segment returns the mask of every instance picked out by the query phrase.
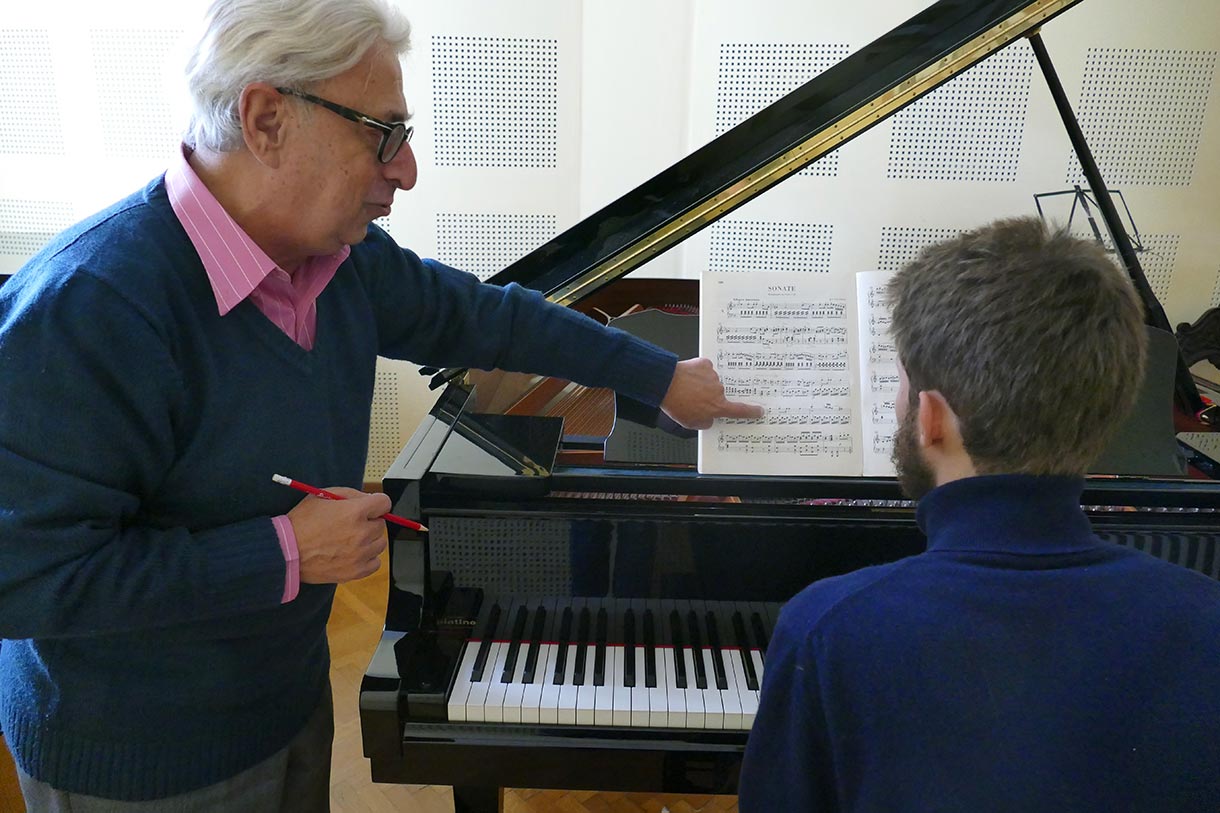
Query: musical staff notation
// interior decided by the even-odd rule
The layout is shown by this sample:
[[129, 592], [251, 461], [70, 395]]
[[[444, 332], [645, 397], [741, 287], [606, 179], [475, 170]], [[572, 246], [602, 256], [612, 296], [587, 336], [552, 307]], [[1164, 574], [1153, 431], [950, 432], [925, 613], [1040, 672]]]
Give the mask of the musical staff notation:
[[849, 353], [845, 350], [818, 352], [717, 352], [716, 357], [716, 368], [722, 370], [798, 371], [805, 370], [847, 370], [849, 363]]
[[717, 340], [720, 345], [781, 346], [828, 344], [833, 345], [846, 345], [849, 339], [847, 326], [828, 326], [824, 325], [808, 326], [752, 326], [720, 325], [717, 329]]
[[767, 432], [731, 435], [722, 435], [718, 440], [719, 451], [743, 453], [755, 455], [762, 454], [795, 455], [801, 457], [822, 457], [835, 458], [852, 454], [854, 450], [854, 438], [851, 432], [827, 433], [816, 431], [796, 432]]
[[840, 377], [825, 379], [788, 380], [762, 377], [735, 378], [728, 376], [721, 376], [727, 398], [735, 399], [751, 399], [831, 397], [845, 398], [852, 394], [852, 387], [846, 379]]
[[768, 301], [758, 298], [736, 298], [728, 301], [724, 308], [724, 315], [729, 319], [799, 320], [822, 319], [845, 319], [847, 312], [847, 300], [829, 299], [824, 301], [793, 303]]
[[898, 373], [896, 371], [892, 373], [878, 372], [873, 372], [869, 377], [871, 392], [876, 393], [890, 391], [897, 391], [900, 385], [900, 381]]
[[851, 411], [845, 407], [825, 406], [818, 408], [808, 408], [793, 406], [782, 406], [769, 409], [765, 416], [757, 419], [729, 418], [722, 421], [726, 425], [807, 425], [830, 426], [847, 426], [851, 424], [852, 418]]
[[867, 288], [864, 298], [869, 310], [875, 310], [888, 306], [888, 301], [885, 286], [870, 285]]
[[872, 418], [874, 423], [888, 423], [896, 421], [895, 401], [890, 400], [873, 404], [871, 410]]
[[889, 457], [892, 453], [894, 446], [894, 436], [892, 432], [888, 433], [874, 430], [871, 436], [871, 449], [874, 455]]

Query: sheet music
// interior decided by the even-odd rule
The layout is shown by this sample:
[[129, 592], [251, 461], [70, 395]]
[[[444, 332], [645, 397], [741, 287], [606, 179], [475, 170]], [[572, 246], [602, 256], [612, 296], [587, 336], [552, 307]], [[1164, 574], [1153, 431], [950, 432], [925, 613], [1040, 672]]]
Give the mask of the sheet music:
[[862, 473], [867, 476], [896, 476], [891, 456], [894, 433], [897, 427], [895, 402], [899, 388], [896, 350], [890, 331], [890, 310], [885, 300], [885, 287], [891, 272], [861, 272], [856, 275], [860, 346], [860, 393], [862, 424]]
[[714, 362], [729, 398], [763, 405], [767, 413], [758, 420], [718, 420], [712, 428], [699, 434], [699, 472], [727, 474], [848, 475], [860, 474], [859, 424], [852, 279], [811, 273], [718, 274], [705, 273], [701, 287], [700, 353]]

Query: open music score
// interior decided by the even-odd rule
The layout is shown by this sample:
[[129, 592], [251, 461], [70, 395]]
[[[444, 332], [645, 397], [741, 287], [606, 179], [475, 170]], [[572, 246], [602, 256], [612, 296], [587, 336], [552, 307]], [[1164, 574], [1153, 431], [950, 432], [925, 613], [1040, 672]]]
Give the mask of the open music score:
[[889, 333], [890, 314], [884, 300], [885, 275], [876, 272], [856, 275], [776, 272], [754, 274], [706, 273], [701, 288], [701, 354], [713, 360], [730, 398], [763, 405], [767, 413], [758, 420], [721, 420], [700, 435], [699, 470], [706, 473], [808, 475], [893, 475], [890, 453], [896, 421], [893, 410], [899, 384], [895, 347]]
[[894, 433], [897, 427], [895, 407], [900, 384], [897, 366], [897, 351], [890, 332], [891, 316], [885, 297], [885, 286], [890, 273], [873, 271], [856, 274], [858, 310], [859, 351], [861, 359], [860, 400], [863, 425], [862, 474], [872, 476], [893, 476], [895, 472], [891, 457]]

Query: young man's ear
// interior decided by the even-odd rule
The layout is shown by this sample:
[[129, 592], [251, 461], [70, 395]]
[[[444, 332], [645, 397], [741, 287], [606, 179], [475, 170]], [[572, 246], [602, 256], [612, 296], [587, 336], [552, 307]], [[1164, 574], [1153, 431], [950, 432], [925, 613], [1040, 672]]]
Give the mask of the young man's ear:
[[919, 391], [918, 430], [918, 443], [922, 449], [941, 444], [951, 435], [957, 435], [956, 416], [942, 394], [936, 390]]
[[254, 158], [269, 167], [276, 168], [279, 164], [287, 134], [290, 114], [288, 98], [281, 94], [270, 84], [263, 82], [255, 82], [243, 89], [238, 108], [245, 145]]

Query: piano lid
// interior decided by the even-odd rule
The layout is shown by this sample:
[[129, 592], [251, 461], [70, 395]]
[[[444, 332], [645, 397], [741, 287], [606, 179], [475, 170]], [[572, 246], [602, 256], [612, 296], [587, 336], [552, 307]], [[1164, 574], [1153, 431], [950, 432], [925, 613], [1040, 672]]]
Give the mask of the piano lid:
[[519, 260], [487, 281], [501, 285], [513, 282], [544, 292], [554, 302], [571, 305], [650, 260], [1020, 37], [1081, 0], [941, 0], [883, 36]]

